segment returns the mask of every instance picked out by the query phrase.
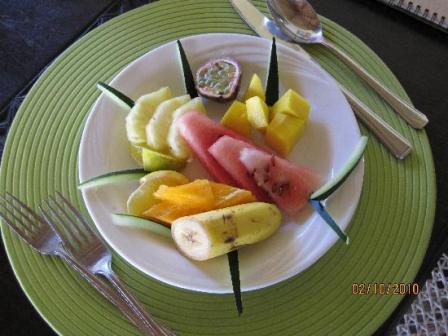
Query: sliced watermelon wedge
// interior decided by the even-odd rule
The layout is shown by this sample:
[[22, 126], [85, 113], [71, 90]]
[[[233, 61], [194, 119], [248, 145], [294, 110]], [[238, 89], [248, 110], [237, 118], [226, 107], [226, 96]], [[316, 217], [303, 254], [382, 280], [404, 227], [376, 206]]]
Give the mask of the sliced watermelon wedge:
[[249, 148], [246, 146], [241, 152], [239, 158], [247, 173], [251, 176], [258, 186], [265, 190], [276, 204], [289, 215], [295, 215], [303, 209], [306, 205], [312, 192], [320, 185], [320, 179], [315, 173], [304, 167], [292, 163], [284, 159], [274, 155], [266, 153], [255, 148]]
[[218, 139], [226, 135], [243, 141], [250, 141], [235, 132], [224, 127], [218, 123], [203, 115], [195, 111], [191, 111], [176, 119], [176, 126], [183, 137], [204, 167], [215, 180], [219, 182], [235, 186], [239, 186], [232, 177], [215, 159], [208, 151], [209, 147], [213, 145]]
[[260, 152], [262, 151], [256, 149], [255, 145], [235, 138], [230, 136], [223, 136], [216, 141], [209, 149], [208, 151], [220, 166], [226, 170], [236, 182], [236, 186], [243, 188], [252, 192], [256, 198], [260, 201], [272, 203], [272, 200], [266, 192], [262, 188], [258, 187], [254, 179], [248, 172], [245, 166], [240, 162], [240, 156], [243, 149], [255, 149]]

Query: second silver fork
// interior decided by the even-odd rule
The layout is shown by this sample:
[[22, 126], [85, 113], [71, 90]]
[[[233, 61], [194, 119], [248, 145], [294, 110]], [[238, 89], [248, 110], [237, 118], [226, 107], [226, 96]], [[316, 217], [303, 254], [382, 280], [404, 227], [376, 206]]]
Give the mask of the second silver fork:
[[41, 212], [54, 231], [60, 235], [63, 241], [65, 249], [91, 272], [102, 276], [109, 281], [118, 293], [127, 303], [134, 313], [140, 317], [142, 321], [146, 323], [146, 327], [155, 335], [159, 335], [170, 336], [175, 334], [163, 326], [147, 313], [116, 275], [111, 266], [112, 258], [112, 254], [104, 241], [91, 229], [89, 225], [76, 208], [60, 193], [56, 192], [57, 197], [49, 197], [40, 207]]
[[6, 196], [0, 195], [0, 216], [7, 225], [11, 228], [27, 243], [35, 250], [43, 255], [54, 256], [59, 257], [65, 261], [97, 290], [111, 302], [131, 321], [146, 335], [175, 335], [167, 329], [162, 333], [154, 333], [153, 328], [149, 328], [145, 316], [137, 315], [134, 309], [130, 308], [128, 303], [101, 279], [86, 269], [85, 265], [76, 260], [72, 255], [68, 253], [64, 247], [61, 238], [52, 228], [49, 223], [32, 209], [14, 196], [6, 192]]

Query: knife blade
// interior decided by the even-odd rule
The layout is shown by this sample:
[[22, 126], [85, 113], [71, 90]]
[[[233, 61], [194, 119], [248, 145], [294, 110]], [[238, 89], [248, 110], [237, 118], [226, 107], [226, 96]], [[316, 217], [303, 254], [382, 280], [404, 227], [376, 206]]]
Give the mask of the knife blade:
[[[408, 140], [394, 129], [386, 122], [355, 96], [353, 93], [340, 83], [336, 81], [343, 94], [345, 95], [354, 112], [364, 124], [396, 158], [403, 159], [411, 153], [412, 147]], [[248, 0], [230, 0], [232, 6], [249, 27], [261, 37], [271, 40], [274, 36], [267, 28], [267, 24], [270, 20], [266, 17]], [[277, 38], [276, 41], [280, 44], [293, 49], [308, 59], [316, 62], [312, 58], [300, 45]]]

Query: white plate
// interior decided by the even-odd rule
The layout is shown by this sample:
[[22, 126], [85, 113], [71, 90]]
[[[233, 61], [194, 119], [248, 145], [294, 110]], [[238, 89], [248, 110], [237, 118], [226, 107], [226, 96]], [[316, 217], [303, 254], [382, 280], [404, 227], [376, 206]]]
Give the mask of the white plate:
[[[216, 293], [228, 293], [232, 291], [226, 256], [203, 262], [194, 262], [181, 255], [171, 241], [152, 234], [114, 226], [111, 217], [112, 213], [125, 212], [127, 196], [137, 187], [137, 182], [119, 184], [83, 191], [85, 203], [99, 231], [111, 246], [132, 265], [146, 274], [171, 285], [197, 291]], [[292, 88], [298, 91], [312, 103], [312, 110], [305, 134], [289, 157], [293, 161], [310, 167], [327, 179], [334, 175], [344, 164], [360, 139], [360, 132], [352, 111], [333, 79], [316, 64], [291, 49], [278, 45], [281, 89]], [[240, 249], [241, 286], [243, 291], [259, 289], [274, 284], [298, 274], [318, 260], [337, 240], [337, 236], [312, 209], [306, 209], [297, 220], [284, 221], [279, 231], [266, 241]], [[80, 144], [79, 165], [79, 176], [81, 181], [107, 172], [137, 167], [128, 153], [124, 119], [127, 114], [102, 94], [93, 107], [87, 120]], [[266, 77], [271, 42], [261, 38], [237, 34], [207, 34], [184, 38], [182, 42], [193, 70], [209, 59], [218, 56], [232, 56], [241, 62], [243, 69], [241, 96], [253, 73], [258, 73], [264, 81]], [[170, 86], [175, 95], [185, 94], [181, 69], [175, 42], [171, 42], [144, 55], [130, 64], [115, 77], [111, 85], [135, 99], [144, 94], [164, 86]], [[363, 162], [339, 190], [327, 201], [328, 208], [342, 228], [347, 228], [356, 208], [361, 193], [364, 167]], [[206, 102], [210, 117], [218, 120], [228, 105]], [[185, 172], [188, 177], [208, 176], [196, 161], [189, 165]]]

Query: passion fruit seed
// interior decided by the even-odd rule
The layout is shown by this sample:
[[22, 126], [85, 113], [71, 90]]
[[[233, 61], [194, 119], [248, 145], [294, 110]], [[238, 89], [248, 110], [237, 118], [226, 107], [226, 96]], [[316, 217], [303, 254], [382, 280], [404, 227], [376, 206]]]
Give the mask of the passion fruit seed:
[[199, 68], [197, 72], [196, 79], [198, 92], [202, 95], [210, 99], [222, 102], [228, 101], [235, 98], [238, 90], [241, 78], [241, 68], [238, 62], [229, 58], [224, 58], [222, 59], [217, 59], [210, 61]]

